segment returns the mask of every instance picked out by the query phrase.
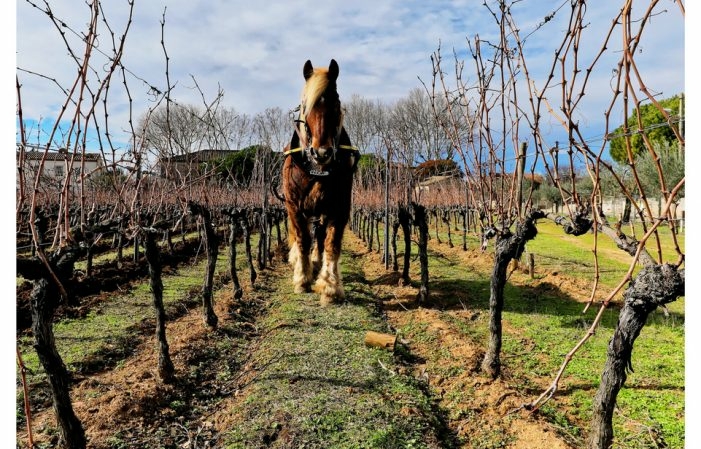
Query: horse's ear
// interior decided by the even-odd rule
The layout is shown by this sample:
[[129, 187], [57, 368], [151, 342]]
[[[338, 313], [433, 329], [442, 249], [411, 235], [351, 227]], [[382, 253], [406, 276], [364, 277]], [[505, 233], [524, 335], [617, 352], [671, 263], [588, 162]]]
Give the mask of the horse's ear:
[[331, 59], [328, 72], [328, 77], [330, 81], [335, 81], [337, 78], [339, 74], [339, 67], [335, 59]]
[[312, 75], [314, 70], [312, 64], [310, 60], [307, 60], [305, 64], [304, 63], [303, 73], [305, 80], [308, 80]]

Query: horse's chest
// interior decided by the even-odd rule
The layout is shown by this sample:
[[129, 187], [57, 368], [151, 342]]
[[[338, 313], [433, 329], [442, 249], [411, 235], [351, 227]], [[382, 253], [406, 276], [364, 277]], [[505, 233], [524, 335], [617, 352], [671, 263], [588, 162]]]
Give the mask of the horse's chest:
[[321, 182], [314, 182], [303, 201], [303, 208], [315, 214], [324, 212], [333, 206], [334, 200], [333, 190], [331, 190]]

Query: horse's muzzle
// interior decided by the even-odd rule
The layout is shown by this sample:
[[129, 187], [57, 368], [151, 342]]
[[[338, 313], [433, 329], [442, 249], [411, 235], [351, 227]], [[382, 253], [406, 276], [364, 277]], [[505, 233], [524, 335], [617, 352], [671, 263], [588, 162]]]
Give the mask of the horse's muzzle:
[[333, 153], [333, 148], [318, 148], [310, 147], [310, 153], [315, 162], [320, 165], [323, 165], [327, 163], [332, 159]]

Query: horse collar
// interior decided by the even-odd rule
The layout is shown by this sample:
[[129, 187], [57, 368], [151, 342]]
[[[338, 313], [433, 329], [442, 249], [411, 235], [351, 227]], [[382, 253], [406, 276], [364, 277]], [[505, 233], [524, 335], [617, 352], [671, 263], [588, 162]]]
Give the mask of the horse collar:
[[310, 169], [309, 172], [310, 175], [317, 176], [327, 176], [329, 175], [329, 171], [321, 171], [313, 169]]
[[[292, 140], [291, 145], [293, 148], [287, 151], [284, 155], [293, 155], [294, 162], [309, 175], [317, 177], [325, 177], [330, 175], [330, 169], [324, 170], [315, 163], [311, 154], [311, 147], [306, 142], [302, 145], [301, 131], [298, 125], [302, 123], [305, 127], [307, 126], [305, 121], [301, 119], [295, 119], [295, 133]], [[337, 153], [337, 138], [335, 138], [332, 149], [332, 157], [334, 161]], [[301, 146], [294, 147], [295, 143], [299, 143]], [[300, 155], [293, 153], [303, 153]], [[297, 138], [297, 142], [295, 142], [295, 137]]]
[[308, 174], [317, 177], [324, 177], [330, 175], [330, 169], [325, 170], [318, 166], [311, 158], [308, 153], [308, 150], [306, 150], [304, 155], [305, 155], [304, 159], [300, 165]]

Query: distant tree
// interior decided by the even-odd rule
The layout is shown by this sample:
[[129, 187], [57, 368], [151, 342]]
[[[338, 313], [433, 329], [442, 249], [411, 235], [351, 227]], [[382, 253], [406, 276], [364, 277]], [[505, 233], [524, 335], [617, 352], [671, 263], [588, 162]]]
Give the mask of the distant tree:
[[105, 170], [88, 177], [88, 185], [99, 190], [112, 188], [120, 186], [127, 181], [127, 177], [123, 169], [118, 168]]
[[365, 154], [362, 154], [358, 162], [356, 180], [364, 189], [375, 185], [379, 182], [384, 182], [386, 174], [386, 163], [385, 159], [372, 153]]
[[[628, 163], [625, 136], [629, 137], [633, 157], [637, 158], [644, 150], [644, 142], [639, 130], [643, 129], [652, 144], [670, 144], [677, 141], [673, 130], [660, 110], [654, 104], [648, 103], [639, 107], [640, 111], [641, 122], [639, 123], [637, 110], [633, 110], [627, 121], [627, 128], [623, 125], [615, 129], [612, 134], [613, 138], [610, 142], [610, 154], [613, 160], [619, 163]], [[680, 95], [659, 101], [660, 106], [668, 111], [670, 117], [680, 117]]]
[[388, 118], [389, 107], [378, 100], [371, 100], [354, 94], [349, 101], [343, 103], [344, 111], [344, 125], [348, 133], [352, 143], [359, 149], [361, 153], [377, 153], [381, 147], [379, 139], [380, 134], [387, 126], [386, 122]]
[[[560, 205], [562, 201], [562, 197], [558, 188], [552, 184], [546, 183], [539, 186], [539, 188], [534, 190], [533, 195], [533, 203], [537, 205], [543, 204], [547, 206], [554, 204]], [[525, 187], [523, 191], [527, 191]]]
[[[399, 147], [403, 149], [402, 159], [409, 165], [436, 159], [452, 159], [455, 150], [450, 140], [440, 126], [440, 121], [445, 119], [446, 114], [445, 101], [442, 97], [432, 98], [422, 89], [417, 88], [410, 91], [406, 97], [396, 102], [391, 109], [388, 125], [391, 129], [390, 137], [400, 143]], [[436, 102], [436, 106], [432, 105], [432, 101]]]
[[239, 185], [247, 185], [250, 183], [255, 165], [256, 155], [257, 155], [258, 145], [252, 145], [235, 152], [227, 156], [215, 164], [217, 177], [223, 181], [228, 182], [235, 183]]
[[267, 108], [262, 112], [255, 115], [252, 120], [252, 130], [256, 137], [256, 141], [267, 146], [275, 152], [282, 152], [285, 145], [290, 141], [292, 134], [292, 119], [288, 112], [284, 111], [278, 107]]
[[147, 148], [159, 158], [166, 158], [178, 155], [182, 155], [205, 149], [237, 149], [246, 142], [250, 142], [252, 131], [251, 118], [244, 114], [239, 114], [232, 108], [220, 108], [212, 109], [194, 105], [185, 105], [173, 104], [168, 107], [161, 106], [149, 114], [144, 114], [139, 121], [139, 134], [143, 135]]
[[[636, 169], [641, 180], [646, 196], [661, 198], [663, 197], [662, 187], [660, 183], [660, 177], [657, 164], [655, 159], [659, 159], [659, 168], [664, 176], [665, 188], [668, 193], [685, 175], [685, 163], [684, 150], [680, 146], [678, 142], [663, 142], [658, 144], [653, 145], [655, 153], [654, 155], [648, 151], [641, 154], [636, 163]], [[678, 197], [684, 197], [684, 186], [679, 192]]]
[[454, 160], [450, 159], [439, 159], [437, 160], [428, 160], [418, 165], [415, 170], [415, 176], [417, 180], [421, 181], [433, 176], [439, 176], [462, 177], [462, 171]]

